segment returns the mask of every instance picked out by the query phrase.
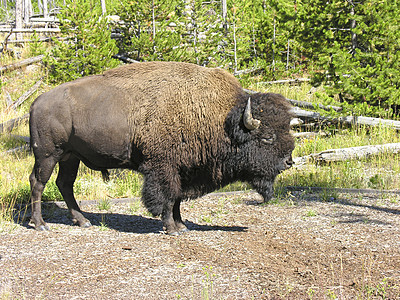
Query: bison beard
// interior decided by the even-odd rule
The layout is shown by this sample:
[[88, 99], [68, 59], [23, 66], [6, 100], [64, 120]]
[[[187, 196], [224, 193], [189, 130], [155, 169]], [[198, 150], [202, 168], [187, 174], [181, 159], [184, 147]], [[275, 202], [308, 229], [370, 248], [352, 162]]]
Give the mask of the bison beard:
[[233, 76], [222, 70], [205, 68], [190, 64], [153, 62], [130, 65], [108, 71], [101, 75], [88, 77], [64, 84], [38, 97], [32, 105], [30, 115], [31, 144], [35, 157], [35, 164], [30, 178], [32, 194], [32, 221], [37, 230], [48, 230], [47, 225], [42, 218], [40, 202], [44, 187], [57, 163], [59, 164], [59, 173], [56, 182], [72, 216], [74, 222], [83, 227], [91, 226], [91, 222], [84, 217], [73, 195], [73, 186], [81, 160], [89, 167], [107, 174], [107, 168], [126, 168], [140, 171], [144, 177], [142, 200], [149, 211], [156, 216], [161, 215], [165, 232], [176, 235], [187, 230], [181, 218], [180, 205], [182, 200], [196, 198], [235, 181], [248, 181], [267, 201], [272, 197], [274, 177], [292, 165], [291, 154], [295, 144], [289, 130], [291, 117], [289, 103], [279, 94], [246, 94]]

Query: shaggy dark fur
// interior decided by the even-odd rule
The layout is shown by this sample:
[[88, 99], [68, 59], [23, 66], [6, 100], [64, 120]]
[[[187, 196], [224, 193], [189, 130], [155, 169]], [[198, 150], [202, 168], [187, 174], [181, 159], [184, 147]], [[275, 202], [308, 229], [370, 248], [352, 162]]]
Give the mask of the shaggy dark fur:
[[[38, 230], [48, 229], [42, 218], [40, 204], [42, 192], [56, 164], [60, 163], [57, 183], [75, 222], [82, 226], [90, 226], [90, 222], [83, 216], [75, 200], [72, 188], [80, 161], [93, 169], [102, 171], [105, 176], [109, 168], [127, 168], [140, 171], [144, 176], [142, 198], [145, 205], [152, 214], [161, 215], [166, 231], [172, 235], [187, 230], [180, 216], [180, 201], [189, 198], [195, 198], [237, 180], [248, 181], [267, 200], [271, 199], [273, 182], [277, 174], [291, 165], [291, 153], [295, 144], [289, 132], [290, 106], [280, 94], [263, 94], [247, 95], [233, 76], [223, 70], [206, 68], [184, 63], [153, 62], [128, 65], [108, 71], [101, 75], [88, 77], [64, 84], [37, 98], [31, 107], [30, 118], [31, 143], [35, 158], [35, 165], [30, 178], [32, 193], [32, 220]], [[244, 125], [243, 114], [250, 96], [252, 116], [262, 122], [258, 128], [250, 130]]]

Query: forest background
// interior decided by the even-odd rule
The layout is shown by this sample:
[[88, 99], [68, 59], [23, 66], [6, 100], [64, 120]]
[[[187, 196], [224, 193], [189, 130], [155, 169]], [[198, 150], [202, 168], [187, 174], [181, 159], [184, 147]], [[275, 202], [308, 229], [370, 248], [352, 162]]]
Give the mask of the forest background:
[[96, 73], [117, 65], [116, 57], [138, 61], [165, 60], [192, 62], [200, 65], [227, 69], [243, 79], [247, 76], [260, 76], [266, 80], [301, 77], [305, 74], [311, 79], [314, 86], [324, 85], [324, 93], [315, 95], [328, 104], [337, 103], [357, 114], [390, 118], [398, 116], [400, 76], [400, 34], [399, 3], [395, 0], [368, 0], [364, 1], [342, 0], [323, 1], [319, 0], [300, 1], [296, 0], [212, 0], [208, 1], [188, 0], [165, 0], [139, 1], [123, 0], [103, 1], [67, 0], [61, 1], [1, 0], [0, 18], [2, 22], [17, 19], [14, 14], [21, 14], [20, 20], [29, 26], [29, 17], [35, 14], [48, 15], [58, 11], [62, 39], [54, 39], [54, 44], [50, 51], [38, 40], [33, 48], [36, 54], [46, 53], [45, 63], [52, 81], [61, 82]]

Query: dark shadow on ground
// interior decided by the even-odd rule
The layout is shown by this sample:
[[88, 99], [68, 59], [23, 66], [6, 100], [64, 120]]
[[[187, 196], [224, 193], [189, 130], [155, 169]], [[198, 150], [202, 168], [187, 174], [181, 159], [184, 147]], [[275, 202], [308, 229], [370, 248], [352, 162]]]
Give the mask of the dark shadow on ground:
[[[287, 187], [285, 191], [293, 191], [304, 192], [309, 190], [315, 197], [301, 197], [303, 200], [310, 201], [338, 203], [344, 205], [358, 207], [366, 208], [382, 212], [398, 215], [400, 215], [400, 209], [384, 207], [371, 204], [357, 203], [358, 199], [355, 195], [355, 201], [351, 201], [347, 199], [339, 197], [332, 197], [328, 200], [323, 200], [317, 196], [321, 193], [326, 193], [337, 194], [342, 193], [358, 195], [364, 195], [362, 194], [370, 195], [371, 192], [377, 198], [382, 197], [382, 195], [391, 194], [388, 192], [387, 194], [385, 191], [362, 189], [353, 189], [317, 188], [295, 188]], [[399, 195], [397, 192], [395, 194]]]
[[[306, 202], [336, 203], [344, 206], [353, 207], [365, 208], [367, 209], [394, 215], [400, 215], [400, 209], [387, 207], [374, 204], [369, 204], [367, 198], [371, 197], [371, 202], [374, 202], [382, 197], [386, 193], [381, 193], [376, 190], [334, 189], [315, 188], [311, 191], [306, 188], [304, 189], [296, 189], [300, 194], [296, 195], [296, 198]], [[390, 222], [384, 222], [380, 220], [375, 220], [363, 214], [355, 213], [349, 212], [351, 213], [332, 213], [329, 217], [342, 218], [338, 223], [357, 223], [381, 225], [390, 225]], [[350, 200], [347, 198], [340, 196], [340, 192], [337, 190], [344, 190], [343, 194], [354, 194], [354, 200]], [[334, 194], [337, 196], [328, 198], [328, 200], [323, 200], [321, 194]], [[364, 194], [365, 198], [361, 201], [358, 196]], [[301, 193], [310, 191], [310, 194], [301, 194]], [[356, 191], [362, 191], [358, 193], [358, 195]], [[372, 195], [368, 193], [372, 191]]]
[[[149, 217], [140, 215], [134, 215], [115, 213], [97, 213], [85, 212], [83, 208], [83, 215], [95, 226], [104, 226], [104, 227], [122, 232], [133, 233], [140, 233], [144, 234], [153, 233], [163, 233], [163, 226], [161, 220], [158, 218]], [[54, 203], [44, 203], [42, 211], [44, 220], [50, 225], [50, 231], [53, 224], [61, 224], [74, 226], [69, 213], [68, 209], [61, 207]], [[229, 231], [242, 232], [247, 230], [247, 227], [235, 226], [218, 226], [197, 224], [187, 220], [185, 223], [189, 230], [194, 231]], [[33, 228], [29, 223], [31, 211], [29, 207], [16, 210], [20, 212], [14, 215], [14, 221], [28, 228]]]

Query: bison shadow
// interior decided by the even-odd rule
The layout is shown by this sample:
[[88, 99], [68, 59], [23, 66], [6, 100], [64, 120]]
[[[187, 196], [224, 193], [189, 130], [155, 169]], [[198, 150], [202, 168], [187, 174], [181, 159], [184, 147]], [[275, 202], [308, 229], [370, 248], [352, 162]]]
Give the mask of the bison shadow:
[[[158, 218], [132, 214], [125, 214], [108, 212], [100, 213], [85, 212], [83, 208], [83, 213], [86, 218], [89, 219], [92, 225], [122, 232], [143, 234], [156, 233], [163, 233], [163, 226], [162, 221]], [[51, 229], [59, 224], [66, 225], [73, 225], [69, 211], [65, 208], [56, 203], [46, 202], [43, 205], [43, 217]], [[233, 226], [203, 225], [186, 220], [185, 224], [190, 231], [212, 231], [241, 232], [246, 231], [249, 227]], [[29, 206], [15, 210], [19, 212], [14, 215], [14, 222], [18, 223], [27, 228], [33, 228], [29, 223], [31, 211]]]
[[[307, 202], [315, 202], [336, 203], [345, 206], [350, 207], [354, 207], [365, 208], [369, 210], [387, 214], [400, 215], [400, 209], [381, 206], [371, 203], [360, 203], [356, 200], [353, 201], [343, 197], [331, 197], [328, 199], [324, 200], [318, 197], [318, 193], [323, 192], [323, 188], [299, 188], [293, 189], [288, 188], [287, 191], [298, 191], [298, 192], [306, 190], [314, 191], [316, 196], [312, 197], [307, 197], [303, 198], [300, 194], [299, 197], [304, 199]], [[328, 217], [337, 218], [344, 218], [345, 220], [338, 221], [338, 223], [344, 223], [350, 224], [355, 223], [375, 225], [391, 225], [392, 223], [388, 221], [377, 220], [372, 218], [366, 214], [360, 213], [348, 212], [344, 212], [339, 214], [332, 213], [327, 215]], [[347, 189], [350, 194], [356, 193], [357, 189]], [[376, 197], [382, 197], [381, 193], [377, 192], [373, 192]], [[335, 191], [335, 188], [330, 190]], [[357, 200], [357, 197], [353, 198]]]

